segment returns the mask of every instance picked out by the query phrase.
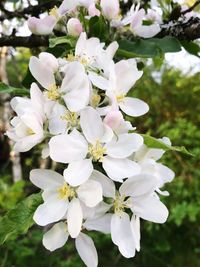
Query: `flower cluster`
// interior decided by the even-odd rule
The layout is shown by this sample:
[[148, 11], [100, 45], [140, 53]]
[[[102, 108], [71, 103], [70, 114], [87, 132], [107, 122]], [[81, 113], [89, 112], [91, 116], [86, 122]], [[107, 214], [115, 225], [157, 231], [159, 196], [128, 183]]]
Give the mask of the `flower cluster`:
[[[135, 59], [123, 60], [115, 63], [113, 58], [118, 47], [117, 42], [111, 43], [107, 48], [96, 38], [87, 39], [86, 33], [82, 33], [77, 42], [74, 54], [70, 54], [65, 58], [57, 58], [46, 52], [40, 53], [39, 57], [32, 56], [29, 65], [30, 70], [37, 83], [33, 83], [30, 90], [30, 99], [26, 98], [16, 97], [11, 101], [11, 105], [17, 116], [12, 119], [11, 123], [13, 127], [7, 134], [15, 143], [14, 150], [21, 152], [28, 151], [39, 143], [43, 144], [42, 157], [49, 157], [56, 162], [61, 163], [59, 171], [63, 170], [63, 175], [52, 170], [36, 169], [31, 171], [30, 176], [31, 182], [42, 190], [43, 203], [35, 211], [34, 220], [38, 225], [45, 226], [50, 225], [50, 230], [44, 234], [43, 243], [48, 250], [53, 251], [63, 246], [70, 237], [75, 240], [76, 249], [86, 266], [95, 267], [98, 263], [97, 254], [93, 240], [86, 233], [93, 230], [111, 235], [112, 240], [123, 256], [127, 258], [134, 257], [136, 251], [140, 251], [140, 218], [156, 223], [164, 223], [168, 216], [168, 210], [160, 200], [159, 195], [168, 195], [167, 191], [162, 191], [162, 187], [173, 180], [174, 174], [169, 168], [158, 162], [164, 153], [161, 149], [150, 149], [144, 143], [143, 137], [137, 133], [131, 123], [125, 120], [126, 116], [138, 117], [148, 112], [148, 105], [140, 99], [129, 97], [128, 92], [142, 75], [142, 71], [138, 70]], [[170, 145], [169, 138], [164, 138], [160, 141]]]
[[115, 28], [121, 32], [129, 31], [136, 36], [147, 38], [154, 36], [161, 31], [160, 24], [162, 23], [162, 19], [161, 14], [153, 9], [148, 9], [147, 12], [138, 4], [137, 6], [133, 4], [130, 10], [124, 17], [121, 15], [120, 4], [119, 0], [74, 0], [64, 0], [59, 7], [55, 7], [50, 11], [48, 15], [41, 19], [34, 17], [29, 18], [28, 23], [29, 28], [32, 33], [40, 35], [46, 35], [51, 34], [56, 25], [60, 24], [61, 29], [67, 28], [67, 34], [74, 36], [79, 36], [84, 30], [83, 20], [86, 21], [95, 16], [103, 16], [105, 20], [107, 20], [111, 26]]

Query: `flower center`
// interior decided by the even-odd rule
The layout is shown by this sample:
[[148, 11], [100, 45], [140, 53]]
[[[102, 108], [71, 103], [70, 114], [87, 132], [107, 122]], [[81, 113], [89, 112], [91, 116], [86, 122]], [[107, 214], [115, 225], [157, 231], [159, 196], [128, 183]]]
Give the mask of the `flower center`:
[[124, 101], [125, 95], [123, 94], [119, 94], [121, 95], [117, 95], [116, 98], [118, 103], [120, 103]]
[[47, 97], [51, 100], [55, 101], [59, 99], [60, 97], [60, 95], [58, 91], [58, 87], [54, 84], [52, 85], [50, 85], [47, 92]]
[[117, 192], [115, 200], [113, 205], [114, 209], [114, 211], [115, 213], [120, 215], [124, 210], [124, 209], [129, 207], [129, 200], [130, 199], [126, 200], [125, 201], [126, 197], [125, 195], [121, 195]]
[[27, 128], [26, 133], [28, 136], [34, 135], [35, 133], [31, 128]]
[[91, 101], [91, 105], [95, 108], [99, 105], [101, 98], [98, 94], [93, 94], [92, 97]]
[[103, 146], [100, 142], [98, 139], [94, 145], [89, 145], [88, 152], [89, 150], [89, 153], [92, 157], [94, 161], [97, 161], [102, 162], [103, 158], [103, 156], [106, 152], [106, 148], [104, 147]]
[[50, 16], [53, 16], [57, 19], [59, 19], [60, 15], [59, 14], [58, 9], [56, 6], [50, 10], [49, 13]]
[[59, 199], [64, 199], [73, 198], [75, 196], [75, 192], [73, 188], [72, 188], [65, 182], [62, 187], [61, 186], [58, 190]]
[[79, 119], [78, 121], [78, 116], [76, 112], [69, 112], [67, 113], [63, 116], [60, 117], [61, 119], [67, 121], [67, 123], [70, 125], [68, 126], [75, 127], [78, 125]]

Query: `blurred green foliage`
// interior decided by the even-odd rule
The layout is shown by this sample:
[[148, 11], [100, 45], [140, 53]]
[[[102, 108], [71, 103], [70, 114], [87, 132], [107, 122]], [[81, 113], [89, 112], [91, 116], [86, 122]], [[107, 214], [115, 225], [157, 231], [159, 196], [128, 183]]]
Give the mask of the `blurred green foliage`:
[[[110, 236], [92, 233], [99, 255], [99, 266], [106, 267], [165, 267], [200, 267], [200, 261], [200, 148], [200, 132], [199, 128], [200, 122], [200, 78], [199, 73], [191, 76], [184, 75], [179, 71], [169, 69], [158, 62], [154, 61], [157, 66], [146, 67], [143, 78], [137, 83], [131, 95], [145, 100], [151, 106], [148, 114], [132, 121], [137, 128], [139, 132], [146, 133], [156, 137], [168, 136], [171, 140], [173, 145], [184, 146], [195, 156], [191, 157], [174, 152], [167, 151], [162, 161], [175, 171], [176, 179], [165, 188], [170, 191], [170, 196], [163, 199], [170, 211], [168, 222], [164, 225], [157, 225], [142, 221], [142, 233], [141, 252], [132, 259], [124, 259], [119, 253], [110, 240]], [[75, 250], [73, 241], [69, 241], [65, 247], [51, 254], [42, 247], [43, 228], [35, 226], [25, 236], [6, 242], [0, 250], [0, 267], [44, 267], [84, 267]], [[0, 215], [11, 209], [27, 194], [34, 193], [37, 189], [28, 183], [28, 174], [31, 168], [38, 167], [38, 154], [35, 150], [22, 155], [22, 161], [24, 172], [24, 180], [14, 185], [12, 183], [10, 164], [4, 159], [1, 163], [0, 193]], [[8, 71], [11, 85], [19, 87], [26, 71], [27, 61], [21, 53], [15, 58], [16, 64], [8, 64]], [[15, 66], [18, 66], [19, 74], [15, 74]], [[162, 65], [161, 71], [158, 69]], [[24, 53], [28, 53], [25, 49]]]

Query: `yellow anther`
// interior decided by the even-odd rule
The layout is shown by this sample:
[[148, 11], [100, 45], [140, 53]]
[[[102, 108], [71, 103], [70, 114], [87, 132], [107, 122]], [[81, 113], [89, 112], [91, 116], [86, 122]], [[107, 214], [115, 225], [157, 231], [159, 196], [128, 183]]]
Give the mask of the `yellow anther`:
[[101, 99], [100, 95], [96, 94], [93, 94], [92, 97], [91, 101], [91, 105], [95, 108], [98, 106], [101, 100]]
[[116, 98], [118, 103], [123, 102], [125, 97], [125, 95], [123, 94], [119, 94], [121, 95], [117, 95]]
[[58, 87], [54, 84], [54, 85], [49, 86], [47, 93], [47, 97], [51, 100], [55, 101], [59, 99], [60, 97], [60, 95], [58, 91]]
[[89, 145], [88, 151], [94, 161], [97, 161], [102, 162], [104, 154], [106, 153], [106, 148], [104, 147], [103, 146], [100, 142], [98, 139], [94, 145]]
[[73, 188], [72, 188], [65, 182], [62, 187], [61, 186], [58, 190], [59, 198], [62, 199], [66, 199], [75, 197], [75, 193], [76, 194]]
[[78, 116], [76, 112], [69, 112], [67, 113], [63, 116], [59, 117], [63, 120], [65, 120], [69, 125], [70, 123], [70, 126], [74, 127], [78, 125], [79, 119], [78, 121]]
[[122, 196], [118, 193], [117, 192], [116, 197], [114, 203], [114, 212], [117, 214], [119, 214], [124, 211], [124, 210], [126, 206], [125, 200], [125, 196], [122, 195]]
[[60, 15], [59, 14], [58, 8], [56, 6], [50, 10], [49, 13], [50, 16], [53, 16], [57, 19], [59, 19]]
[[33, 135], [36, 133], [30, 128], [29, 127], [26, 131], [26, 132], [28, 136]]
[[68, 54], [66, 60], [71, 62], [75, 61], [75, 56], [72, 54]]

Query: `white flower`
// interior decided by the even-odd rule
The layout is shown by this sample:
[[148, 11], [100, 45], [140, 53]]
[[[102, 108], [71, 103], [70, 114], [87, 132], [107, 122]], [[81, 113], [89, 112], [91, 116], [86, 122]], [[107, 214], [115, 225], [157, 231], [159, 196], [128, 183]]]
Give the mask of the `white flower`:
[[[83, 215], [80, 200], [87, 206], [92, 208], [102, 201], [102, 188], [100, 183], [91, 179], [84, 183], [79, 187], [73, 187], [66, 183], [63, 176], [53, 171], [49, 170], [42, 170], [38, 169], [31, 171], [30, 175], [30, 179], [32, 183], [43, 190], [42, 196], [44, 201], [37, 209], [33, 217], [36, 223], [42, 226], [48, 225], [48, 224], [59, 221], [65, 217], [67, 218], [68, 226], [68, 232], [72, 238], [76, 238], [79, 234], [81, 230]], [[77, 175], [81, 175], [78, 172]]]
[[137, 6], [133, 5], [130, 10], [126, 17], [121, 21], [122, 25], [126, 25], [130, 24], [130, 30], [136, 35], [145, 38], [149, 38], [154, 36], [159, 33], [161, 29], [160, 26], [157, 21], [152, 21], [152, 24], [148, 25], [143, 25], [143, 20], [148, 19], [148, 13], [146, 18], [145, 10], [142, 8], [143, 9], [139, 9], [140, 5], [138, 4]]
[[90, 73], [89, 77], [93, 84], [97, 87], [103, 90], [106, 90], [106, 94], [109, 98], [113, 107], [119, 107], [122, 111], [128, 115], [136, 117], [143, 115], [148, 112], [149, 108], [147, 104], [141, 100], [131, 97], [126, 96], [129, 91], [134, 85], [138, 79], [142, 76], [143, 72], [142, 71], [138, 71], [136, 62], [133, 58], [129, 60], [123, 60], [115, 64], [110, 63], [110, 71], [109, 80], [95, 73]]
[[43, 128], [43, 123], [45, 120], [45, 114], [43, 108], [44, 104], [44, 100], [42, 92], [39, 89], [36, 84], [33, 83], [30, 90], [31, 99], [26, 98], [16, 97], [11, 100], [11, 106], [13, 110], [17, 113], [17, 116], [12, 119], [11, 122], [12, 128], [6, 132], [9, 138], [15, 141], [14, 150], [20, 152], [25, 152], [29, 150], [42, 141], [44, 137]]
[[[113, 136], [112, 130], [107, 128], [103, 123], [101, 118], [96, 110], [90, 107], [89, 107], [81, 111], [80, 123], [84, 136], [75, 130], [68, 135], [61, 135], [53, 137], [49, 142], [50, 150], [50, 157], [57, 162], [70, 163], [64, 174], [66, 181], [70, 181], [75, 179], [77, 171], [83, 172], [87, 170], [89, 162], [101, 162], [104, 169], [111, 179], [122, 182], [124, 177], [125, 178], [129, 177], [140, 172], [140, 168], [138, 168], [138, 164], [128, 159], [128, 158], [133, 152], [138, 150], [143, 145], [143, 139], [140, 135], [135, 133], [129, 134], [120, 134], [117, 138]], [[85, 160], [88, 154], [89, 159]]]
[[[114, 183], [112, 181], [105, 177], [102, 179], [101, 175], [95, 177], [95, 180], [101, 182], [103, 190], [103, 195], [113, 199], [113, 203], [114, 213], [111, 219], [111, 234], [112, 240], [118, 247], [122, 255], [127, 258], [134, 257], [135, 253], [135, 250], [140, 250], [140, 233], [139, 218], [158, 223], [163, 223], [166, 221], [168, 214], [168, 210], [162, 203], [157, 196], [154, 195], [154, 191], [156, 187], [157, 183], [156, 177], [146, 174], [140, 174], [126, 180], [120, 187], [118, 192], [116, 191]], [[133, 215], [131, 220], [126, 210], [132, 211]]]
[[43, 18], [30, 17], [27, 22], [29, 28], [32, 33], [38, 35], [48, 35], [52, 33], [54, 28], [61, 17], [72, 10], [78, 5], [78, 1], [76, 0], [64, 0], [60, 6], [59, 8], [55, 7], [54, 8], [50, 10], [49, 15]]
[[72, 112], [76, 112], [80, 110], [86, 106], [89, 102], [90, 88], [90, 84], [88, 78], [82, 65], [78, 62], [71, 62], [67, 65], [63, 71], [64, 78], [60, 80], [60, 85], [56, 84], [55, 74], [59, 69], [58, 60], [52, 55], [48, 53], [41, 53], [38, 58], [33, 56], [30, 60], [29, 67], [31, 72], [34, 77], [47, 91], [46, 93], [49, 100], [56, 101], [63, 98], [68, 109]]
[[[78, 236], [75, 239], [75, 245], [78, 253], [81, 258], [87, 267], [97, 267], [98, 263], [98, 257], [96, 249], [93, 240], [87, 235], [81, 232], [80, 232]], [[49, 231], [44, 234], [43, 239], [43, 244], [45, 248], [51, 251], [53, 251], [63, 246], [64, 246], [67, 241], [69, 236], [67, 224], [64, 222], [60, 222], [56, 224], [49, 230]]]

